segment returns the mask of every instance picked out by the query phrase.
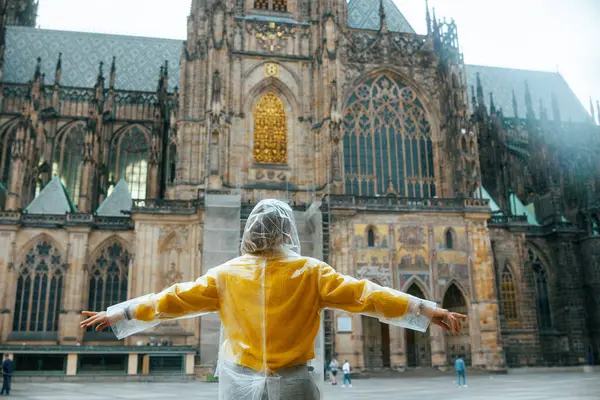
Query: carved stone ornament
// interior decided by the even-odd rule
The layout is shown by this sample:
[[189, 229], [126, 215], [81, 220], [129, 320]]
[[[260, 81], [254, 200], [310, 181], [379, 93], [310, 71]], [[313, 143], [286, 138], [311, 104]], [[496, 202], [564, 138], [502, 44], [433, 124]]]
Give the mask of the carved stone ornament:
[[290, 28], [271, 22], [267, 24], [258, 24], [255, 26], [256, 30], [257, 43], [259, 47], [270, 52], [280, 51], [283, 50], [288, 38], [292, 32]]
[[274, 77], [278, 78], [279, 76], [279, 65], [275, 63], [265, 63], [265, 76], [268, 77]]
[[349, 63], [368, 64], [373, 64], [389, 62], [398, 65], [424, 65], [428, 62], [433, 64], [435, 56], [432, 49], [428, 47], [426, 37], [412, 34], [391, 32], [374, 34], [367, 32], [354, 32], [346, 36], [347, 56]]
[[182, 278], [183, 278], [181, 273], [176, 267], [175, 263], [171, 263], [169, 270], [167, 272], [164, 277], [166, 287], [169, 287], [179, 282], [181, 282]]

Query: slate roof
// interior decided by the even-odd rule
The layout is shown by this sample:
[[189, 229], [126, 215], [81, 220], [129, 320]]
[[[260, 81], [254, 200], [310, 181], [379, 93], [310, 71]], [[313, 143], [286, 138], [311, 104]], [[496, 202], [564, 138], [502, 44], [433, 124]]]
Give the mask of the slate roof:
[[466, 68], [469, 91], [471, 86], [475, 87], [477, 73], [479, 73], [485, 95], [486, 107], [490, 107], [489, 92], [493, 92], [494, 102], [497, 109], [502, 108], [505, 117], [514, 117], [512, 95], [514, 89], [518, 107], [518, 113], [521, 118], [526, 117], [525, 90], [525, 82], [526, 80], [530, 90], [535, 115], [539, 119], [540, 102], [541, 98], [549, 118], [552, 118], [552, 93], [555, 95], [563, 121], [582, 122], [591, 121], [590, 116], [580, 101], [570, 88], [564, 78], [559, 73], [524, 70], [474, 65], [467, 65]]
[[108, 79], [112, 58], [116, 55], [116, 89], [146, 91], [157, 91], [160, 66], [169, 60], [169, 85], [171, 89], [179, 85], [179, 66], [182, 47], [182, 41], [176, 40], [90, 33], [48, 30], [8, 25], [6, 33], [6, 44], [4, 74], [4, 81], [14, 83], [25, 83], [33, 78], [37, 58], [42, 57], [42, 72], [46, 74], [46, 83], [53, 83], [58, 55], [62, 52], [62, 71], [61, 86], [91, 87], [96, 83], [100, 61], [104, 62], [104, 77]]
[[97, 210], [96, 214], [100, 216], [106, 216], [123, 217], [126, 215], [121, 211], [131, 211], [133, 203], [129, 187], [125, 180], [121, 179], [114, 188], [111, 194], [105, 199]]
[[[367, 0], [350, 0], [348, 4], [348, 26], [352, 28], [374, 30], [380, 30], [379, 1]], [[416, 33], [392, 0], [383, 0], [383, 4], [385, 13], [385, 18], [389, 31], [395, 32]]]
[[55, 177], [44, 187], [36, 198], [26, 207], [25, 212], [31, 214], [63, 215], [67, 213], [72, 213], [78, 211], [71, 200], [71, 197], [61, 182], [59, 177]]
[[[169, 85], [171, 89], [179, 85], [180, 57], [183, 42], [177, 40], [76, 32], [46, 30], [8, 25], [6, 35], [6, 46], [4, 72], [4, 82], [25, 83], [33, 78], [37, 57], [42, 57], [42, 70], [46, 75], [46, 83], [53, 82], [56, 63], [59, 53], [63, 53], [63, 68], [61, 84], [65, 86], [92, 87], [96, 82], [100, 60], [105, 61], [105, 75], [107, 79], [113, 55], [117, 57], [117, 90], [156, 91], [159, 69], [165, 60], [169, 60]], [[528, 82], [536, 115], [539, 117], [539, 99], [542, 99], [549, 116], [552, 116], [552, 92], [556, 95], [563, 121], [588, 122], [591, 117], [560, 74], [556, 73], [473, 65], [466, 65], [468, 86], [476, 86], [476, 73], [480, 73], [487, 104], [489, 108], [489, 92], [493, 92], [496, 108], [502, 108], [505, 116], [513, 117], [512, 90], [516, 94], [520, 117], [526, 116], [525, 97], [525, 81]], [[367, 29], [379, 29], [378, 7], [373, 7], [373, 0], [349, 0], [349, 23], [352, 27]], [[391, 0], [384, 0], [386, 16], [391, 30], [415, 32]]]

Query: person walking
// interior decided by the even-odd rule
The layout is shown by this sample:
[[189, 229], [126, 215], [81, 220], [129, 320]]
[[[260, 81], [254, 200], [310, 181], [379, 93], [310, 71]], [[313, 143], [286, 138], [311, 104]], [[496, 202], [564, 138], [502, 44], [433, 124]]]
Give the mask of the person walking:
[[331, 375], [332, 385], [337, 385], [337, 375], [339, 367], [339, 363], [338, 362], [335, 358], [330, 362], [329, 367]]
[[6, 354], [3, 361], [2, 366], [3, 382], [1, 392], [0, 390], [0, 395], [4, 395], [5, 392], [6, 395], [10, 395], [11, 387], [11, 383], [12, 375], [14, 371], [14, 362], [10, 358], [8, 354]]
[[[455, 368], [457, 376], [457, 384], [459, 388], [463, 387], [467, 388], [468, 387], [466, 383], [466, 368], [463, 356], [459, 356], [455, 361]], [[462, 386], [461, 383], [461, 377], [462, 379]]]
[[150, 294], [109, 307], [106, 311], [83, 311], [85, 318], [79, 325], [83, 328], [95, 326], [98, 331], [110, 326], [119, 340], [156, 326], [161, 322], [218, 312], [222, 323], [221, 339], [217, 366], [220, 400], [293, 400], [297, 399], [316, 400], [321, 399], [323, 360], [318, 359], [320, 348], [314, 344], [320, 331], [321, 312], [325, 309], [337, 309], [379, 318], [389, 324], [425, 332], [431, 323], [457, 334], [460, 320], [466, 317], [440, 308], [434, 303], [367, 281], [340, 274], [324, 262], [301, 255], [300, 242], [292, 210], [289, 205], [277, 200], [263, 200], [257, 204], [248, 218], [241, 241], [241, 256], [214, 268], [193, 282], [176, 284], [158, 294]]
[[342, 387], [346, 387], [346, 383], [348, 383], [348, 387], [352, 388], [351, 376], [350, 378], [351, 370], [350, 365], [348, 361], [349, 360], [345, 360], [343, 366], [342, 365], [343, 379], [343, 383]]

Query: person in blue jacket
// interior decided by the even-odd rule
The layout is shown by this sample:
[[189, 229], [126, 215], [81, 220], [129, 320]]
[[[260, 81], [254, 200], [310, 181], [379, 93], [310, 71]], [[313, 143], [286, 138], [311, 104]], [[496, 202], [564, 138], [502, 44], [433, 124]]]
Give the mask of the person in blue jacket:
[[[458, 387], [468, 387], [466, 383], [466, 376], [465, 374], [466, 370], [465, 363], [463, 357], [464, 356], [459, 356], [455, 361], [455, 368], [457, 375], [457, 383]], [[462, 386], [461, 383], [461, 377], [462, 379]]]
[[8, 354], [6, 354], [3, 361], [2, 366], [3, 382], [1, 391], [0, 395], [7, 394], [5, 395], [10, 395], [12, 375], [14, 371], [14, 363], [10, 358]]

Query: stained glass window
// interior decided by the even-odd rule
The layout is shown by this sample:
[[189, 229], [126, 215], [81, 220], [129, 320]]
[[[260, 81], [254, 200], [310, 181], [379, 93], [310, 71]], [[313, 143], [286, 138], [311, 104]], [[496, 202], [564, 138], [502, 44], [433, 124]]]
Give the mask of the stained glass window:
[[[431, 137], [431, 129], [423, 107], [413, 90], [386, 75], [381, 75], [358, 86], [351, 95], [346, 105], [344, 116], [344, 157], [346, 194], [365, 196], [373, 196], [387, 193], [391, 183], [399, 196], [420, 198], [435, 196], [433, 148]], [[368, 182], [365, 185], [357, 183]]]
[[269, 0], [255, 0], [254, 3], [254, 8], [257, 9], [262, 9], [266, 10], [269, 9]]
[[149, 141], [146, 132], [139, 127], [135, 126], [125, 131], [114, 140], [111, 147], [111, 174], [115, 183], [121, 179], [125, 179], [129, 186], [131, 194], [133, 199], [146, 199], [146, 193], [148, 174], [148, 167], [147, 158], [149, 154]]
[[254, 0], [254, 9], [271, 10], [281, 12], [287, 12], [287, 0]]
[[30, 249], [19, 269], [19, 275], [17, 282], [15, 305], [15, 311], [12, 330], [22, 332], [58, 332], [58, 321], [60, 309], [65, 271], [61, 254], [54, 246], [47, 241], [42, 240]]
[[272, 9], [275, 11], [286, 12], [287, 10], [287, 0], [272, 0]]
[[502, 298], [503, 311], [504, 317], [508, 320], [518, 320], [517, 294], [516, 285], [514, 277], [510, 267], [506, 264], [502, 273], [501, 300]]
[[76, 203], [79, 197], [82, 173], [85, 132], [85, 126], [82, 124], [78, 124], [69, 128], [61, 135], [57, 139], [55, 144], [54, 157], [52, 168], [52, 174], [59, 177], [62, 183], [68, 191], [73, 201]]
[[112, 305], [117, 304], [126, 300], [127, 296], [128, 269], [130, 258], [129, 252], [122, 247], [117, 241], [111, 241], [100, 253], [96, 258], [94, 265], [90, 273], [89, 300], [88, 302], [90, 310], [103, 310]]
[[256, 106], [254, 112], [254, 162], [260, 164], [287, 164], [287, 121], [284, 106], [279, 97], [272, 93], [266, 93], [260, 100]]

